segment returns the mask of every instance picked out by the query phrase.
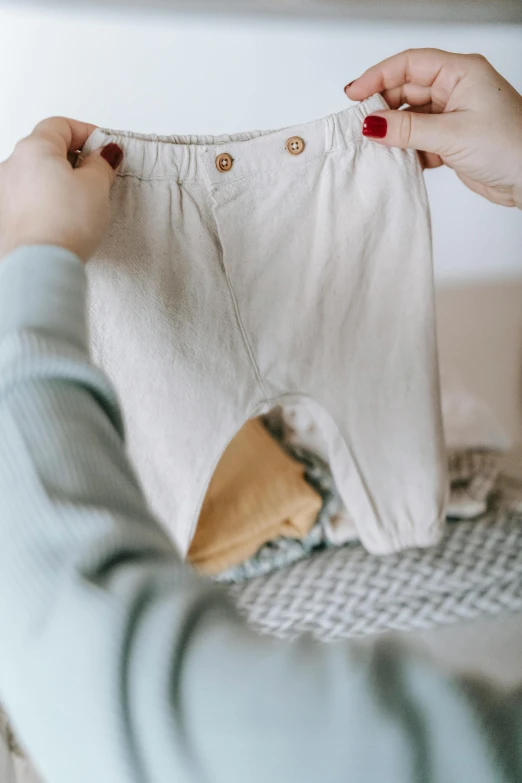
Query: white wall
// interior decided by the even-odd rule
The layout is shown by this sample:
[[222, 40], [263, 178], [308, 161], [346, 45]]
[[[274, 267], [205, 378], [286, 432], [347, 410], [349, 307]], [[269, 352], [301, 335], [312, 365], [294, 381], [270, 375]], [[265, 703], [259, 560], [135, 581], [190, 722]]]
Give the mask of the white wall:
[[[0, 19], [0, 160], [7, 156], [15, 141], [45, 115], [64, 114], [110, 127], [161, 133], [217, 133], [293, 124], [344, 109], [348, 103], [342, 87], [372, 63], [409, 46], [434, 46], [456, 51], [484, 53], [517, 88], [522, 91], [522, 27], [442, 26], [399, 25], [308, 20], [296, 21], [177, 16], [113, 14], [90, 11], [69, 13], [39, 10], [18, 11], [12, 6], [1, 6]], [[464, 188], [450, 171], [440, 171], [426, 173], [432, 203], [437, 277], [440, 282], [481, 278], [522, 278], [522, 213], [488, 204]]]

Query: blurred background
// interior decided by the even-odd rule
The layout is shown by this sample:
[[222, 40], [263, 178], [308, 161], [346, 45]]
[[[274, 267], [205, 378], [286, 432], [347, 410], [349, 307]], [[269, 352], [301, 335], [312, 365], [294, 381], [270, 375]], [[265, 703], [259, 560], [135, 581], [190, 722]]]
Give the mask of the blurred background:
[[[110, 3], [0, 3], [0, 160], [7, 156], [17, 139], [29, 132], [37, 121], [50, 114], [64, 114], [108, 127], [163, 134], [214, 134], [295, 124], [341, 110], [350, 104], [343, 92], [344, 85], [374, 63], [405, 48], [430, 46], [461, 52], [482, 52], [515, 87], [522, 91], [522, 4], [517, 0], [490, 2], [483, 0], [380, 0], [324, 2], [320, 0], [258, 0], [229, 3], [121, 0]], [[441, 169], [425, 173], [432, 209], [441, 357], [444, 365], [455, 371], [469, 388], [491, 404], [518, 444], [522, 441], [522, 214], [490, 204], [464, 188], [451, 171]]]

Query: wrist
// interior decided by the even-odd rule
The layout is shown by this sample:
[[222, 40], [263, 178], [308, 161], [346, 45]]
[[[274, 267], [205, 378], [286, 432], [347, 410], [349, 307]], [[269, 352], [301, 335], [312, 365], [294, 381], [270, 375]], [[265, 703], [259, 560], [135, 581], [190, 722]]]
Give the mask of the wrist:
[[32, 254], [35, 249], [39, 249], [36, 252], [43, 250], [43, 254], [46, 258], [55, 251], [59, 255], [65, 253], [76, 257], [77, 260], [83, 261], [75, 249], [68, 247], [63, 243], [54, 241], [23, 239], [19, 241], [0, 244], [0, 263], [6, 258], [12, 255], [17, 255], [21, 252], [27, 251]]
[[35, 247], [37, 246], [58, 248], [72, 253], [85, 262], [88, 258], [90, 254], [75, 237], [68, 236], [64, 233], [58, 235], [56, 232], [40, 231], [27, 231], [20, 235], [4, 237], [4, 241], [0, 241], [0, 262], [4, 257], [21, 248]]

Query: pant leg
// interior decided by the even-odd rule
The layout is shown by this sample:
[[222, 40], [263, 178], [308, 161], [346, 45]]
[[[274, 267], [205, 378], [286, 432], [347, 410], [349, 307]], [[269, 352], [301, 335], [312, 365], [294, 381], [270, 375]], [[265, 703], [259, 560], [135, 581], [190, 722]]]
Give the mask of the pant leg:
[[112, 223], [107, 238], [87, 267], [89, 282], [89, 323], [93, 359], [109, 376], [118, 393], [123, 409], [128, 449], [151, 508], [170, 531], [181, 553], [185, 554], [193, 535], [204, 494], [221, 453], [240, 427], [254, 413], [262, 393], [239, 327], [234, 305], [223, 271], [220, 246], [207, 202], [208, 190], [198, 182], [179, 183], [175, 177], [169, 178], [167, 174], [147, 181], [131, 175], [119, 176], [112, 190]]
[[[301, 394], [315, 406], [328, 438], [331, 466], [342, 496], [366, 546], [376, 554], [433, 543], [440, 537], [447, 487], [439, 392], [429, 214], [423, 179], [415, 153], [383, 148], [360, 137], [306, 158], [307, 146], [293, 167], [267, 166], [253, 177], [235, 182], [215, 194], [216, 209], [230, 277], [263, 382], [274, 403]], [[308, 142], [306, 125], [300, 134]]]

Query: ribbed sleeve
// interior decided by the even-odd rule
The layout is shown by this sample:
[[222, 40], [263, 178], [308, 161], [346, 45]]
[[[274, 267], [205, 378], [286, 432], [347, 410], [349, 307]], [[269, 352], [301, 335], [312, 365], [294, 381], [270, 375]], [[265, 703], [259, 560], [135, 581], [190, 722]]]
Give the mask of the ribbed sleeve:
[[207, 781], [211, 783], [312, 783], [317, 781], [371, 783], [513, 783], [522, 779], [522, 712], [520, 694], [507, 695], [445, 675], [388, 644], [319, 646], [308, 638], [289, 644], [256, 636], [245, 625], [221, 591], [182, 563], [168, 537], [150, 514], [126, 453], [118, 402], [107, 380], [89, 361], [86, 344], [84, 271], [77, 257], [58, 247], [21, 248], [0, 262], [0, 693], [19, 736], [47, 783], [159, 783]]

